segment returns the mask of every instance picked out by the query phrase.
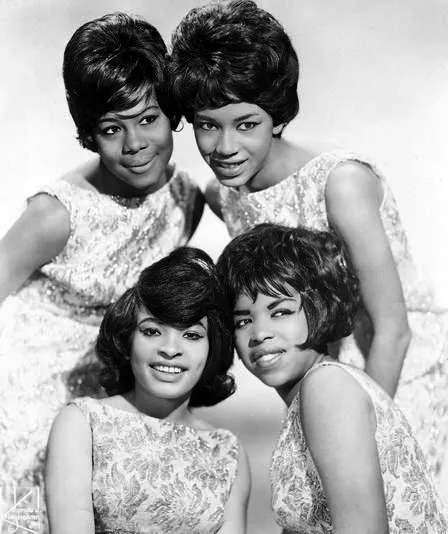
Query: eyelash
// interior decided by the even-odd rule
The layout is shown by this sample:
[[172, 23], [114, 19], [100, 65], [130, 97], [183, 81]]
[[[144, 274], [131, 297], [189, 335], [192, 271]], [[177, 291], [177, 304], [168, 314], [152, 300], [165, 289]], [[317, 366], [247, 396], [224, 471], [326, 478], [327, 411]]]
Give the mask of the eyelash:
[[[251, 121], [245, 121], [247, 122], [240, 123], [237, 127], [237, 129], [244, 132], [245, 131], [249, 131], [255, 128], [260, 123]], [[201, 129], [207, 132], [217, 129], [217, 127], [212, 123], [205, 121], [203, 122], [198, 122], [197, 124], [197, 128]]]
[[[280, 310], [276, 310], [271, 314], [271, 318], [275, 318], [280, 317], [287, 315], [291, 315], [295, 312], [294, 311], [289, 309], [278, 309]], [[236, 329], [241, 329], [245, 327], [252, 320], [249, 318], [244, 318], [246, 319], [241, 319], [235, 322], [234, 327]]]
[[[101, 135], [106, 136], [111, 136], [117, 133], [120, 129], [121, 128], [117, 125], [110, 125], [100, 130]], [[147, 115], [143, 117], [142, 118], [139, 122], [139, 125], [144, 126], [148, 126], [152, 124], [157, 120], [159, 116], [158, 114], [153, 114], [155, 115]]]
[[[188, 331], [183, 333], [183, 336], [188, 340], [193, 341], [197, 341], [204, 338], [205, 337], [201, 334], [197, 332], [192, 331]], [[160, 335], [161, 333], [158, 329], [154, 328], [143, 328], [145, 329], [140, 329], [141, 333], [145, 336], [150, 337], [152, 337], [156, 335]]]

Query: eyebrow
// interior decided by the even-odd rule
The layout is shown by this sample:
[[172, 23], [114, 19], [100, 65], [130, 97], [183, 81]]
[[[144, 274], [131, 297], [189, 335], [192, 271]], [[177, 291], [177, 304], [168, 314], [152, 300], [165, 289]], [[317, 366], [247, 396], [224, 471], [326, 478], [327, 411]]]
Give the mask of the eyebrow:
[[[267, 307], [268, 310], [271, 310], [284, 302], [290, 302], [294, 303], [298, 302], [294, 298], [290, 297], [282, 297], [278, 299], [277, 299], [270, 303]], [[233, 315], [236, 316], [241, 316], [250, 314], [250, 310], [241, 309], [237, 309], [233, 311]]]
[[[155, 323], [159, 325], [165, 325], [170, 326], [169, 324], [165, 322], [160, 320], [153, 316], [147, 316], [137, 323], [137, 328], [146, 322], [150, 322]], [[205, 330], [207, 330], [205, 323], [201, 320], [185, 328], [186, 329], [196, 326], [200, 326], [201, 327]], [[181, 329], [184, 330], [184, 328]]]
[[161, 109], [160, 108], [160, 107], [156, 105], [151, 105], [146, 108], [140, 112], [130, 115], [127, 114], [125, 115], [118, 113], [114, 113], [114, 117], [105, 117], [98, 119], [98, 123], [115, 121], [116, 120], [123, 120], [132, 119], [140, 116], [150, 111], [157, 110]]

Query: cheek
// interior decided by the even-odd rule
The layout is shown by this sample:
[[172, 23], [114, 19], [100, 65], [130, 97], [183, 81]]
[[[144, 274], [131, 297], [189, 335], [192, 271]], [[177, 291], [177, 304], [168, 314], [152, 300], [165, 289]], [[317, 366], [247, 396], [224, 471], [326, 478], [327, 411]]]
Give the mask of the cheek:
[[197, 130], [194, 130], [194, 132], [196, 143], [201, 154], [204, 154], [210, 152], [213, 145], [213, 140], [211, 135], [209, 134], [204, 134], [204, 133]]
[[248, 334], [247, 334], [243, 331], [237, 331], [234, 335], [234, 337], [235, 347], [239, 358], [244, 361], [246, 355], [245, 348], [246, 350], [248, 345], [247, 340]]

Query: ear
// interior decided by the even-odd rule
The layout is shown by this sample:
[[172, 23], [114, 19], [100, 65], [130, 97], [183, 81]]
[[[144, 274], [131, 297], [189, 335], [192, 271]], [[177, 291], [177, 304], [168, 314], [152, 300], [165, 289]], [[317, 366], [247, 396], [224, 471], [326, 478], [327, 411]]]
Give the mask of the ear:
[[284, 129], [285, 125], [286, 124], [282, 123], [278, 125], [273, 127], [273, 135], [279, 135], [281, 134], [283, 129]]

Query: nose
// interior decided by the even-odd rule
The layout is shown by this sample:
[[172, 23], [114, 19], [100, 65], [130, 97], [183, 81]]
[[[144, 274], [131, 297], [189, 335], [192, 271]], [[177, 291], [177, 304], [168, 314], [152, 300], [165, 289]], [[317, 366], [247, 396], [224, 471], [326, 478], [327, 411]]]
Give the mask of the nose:
[[174, 332], [170, 334], [167, 334], [164, 338], [159, 350], [160, 355], [165, 358], [170, 360], [175, 358], [181, 356], [182, 352], [179, 345], [177, 337]]
[[230, 156], [238, 152], [238, 148], [237, 143], [236, 136], [235, 132], [229, 129], [225, 129], [220, 131], [215, 148], [215, 152], [219, 155], [224, 156]]
[[249, 340], [249, 347], [255, 347], [260, 345], [264, 342], [268, 340], [273, 339], [274, 335], [272, 331], [264, 321], [258, 320], [253, 323], [250, 333]]
[[139, 131], [139, 129], [135, 127], [131, 127], [126, 130], [124, 138], [123, 147], [123, 153], [135, 153], [147, 146], [147, 142], [143, 132]]

